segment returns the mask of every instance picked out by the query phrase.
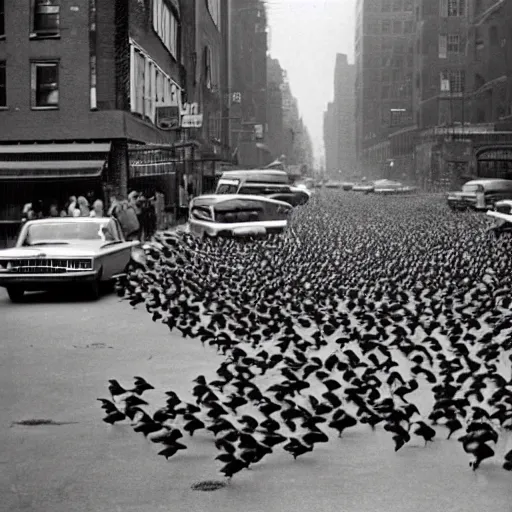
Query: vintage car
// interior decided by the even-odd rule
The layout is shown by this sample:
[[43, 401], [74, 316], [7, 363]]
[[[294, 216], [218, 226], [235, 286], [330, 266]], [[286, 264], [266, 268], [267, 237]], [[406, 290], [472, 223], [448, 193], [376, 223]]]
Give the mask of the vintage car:
[[209, 195], [199, 196], [191, 200], [189, 208], [189, 217], [188, 228], [191, 233], [203, 237], [265, 237], [266, 235], [283, 232], [287, 228], [288, 218], [293, 208], [289, 203], [261, 196], [233, 194], [231, 195]]
[[290, 184], [290, 177], [285, 171], [279, 170], [257, 169], [250, 170], [225, 171], [220, 178], [216, 188], [215, 194], [228, 194], [255, 195], [268, 197], [287, 202], [293, 206], [297, 206], [305, 204], [309, 201], [310, 195], [308, 191]]
[[140, 248], [140, 241], [125, 241], [118, 220], [107, 217], [56, 217], [29, 221], [21, 227], [15, 247], [0, 251], [0, 286], [6, 288], [11, 301], [16, 302], [22, 301], [25, 291], [45, 290], [63, 285], [84, 286], [89, 290], [92, 299], [97, 299], [100, 294], [100, 285], [115, 278], [115, 276], [126, 271], [134, 255]]
[[373, 182], [369, 182], [363, 181], [364, 182], [359, 182], [354, 184], [351, 191], [358, 192], [370, 193], [374, 191], [374, 186]]
[[508, 233], [512, 232], [512, 200], [502, 200], [496, 202], [494, 206], [494, 210], [488, 210], [487, 215], [491, 217], [495, 220], [494, 225], [489, 229], [494, 232], [497, 237], [506, 232]]
[[415, 187], [408, 186], [398, 181], [386, 179], [374, 181], [374, 192], [377, 194], [387, 195], [388, 194], [406, 194], [411, 193], [416, 191]]
[[472, 180], [465, 183], [462, 187], [462, 191], [453, 191], [448, 193], [446, 198], [448, 207], [453, 210], [491, 210], [496, 202], [506, 199], [512, 199], [512, 180], [503, 179], [481, 178], [483, 179]]

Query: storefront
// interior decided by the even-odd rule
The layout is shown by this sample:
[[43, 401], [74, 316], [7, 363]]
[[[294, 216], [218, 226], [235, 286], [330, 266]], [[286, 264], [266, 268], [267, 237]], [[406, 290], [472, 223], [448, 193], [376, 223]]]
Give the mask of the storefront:
[[24, 204], [41, 201], [44, 210], [49, 208], [50, 204], [57, 204], [60, 209], [64, 207], [70, 196], [84, 196], [90, 200], [99, 199], [106, 200], [105, 176], [108, 166], [111, 143], [31, 144], [0, 145], [0, 245], [4, 246], [12, 242], [19, 228]]

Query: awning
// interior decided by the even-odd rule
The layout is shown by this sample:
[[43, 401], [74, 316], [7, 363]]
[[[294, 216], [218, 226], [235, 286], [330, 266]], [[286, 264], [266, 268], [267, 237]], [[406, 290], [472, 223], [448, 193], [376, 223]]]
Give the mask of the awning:
[[34, 144], [0, 145], [0, 181], [11, 180], [28, 180], [32, 181], [54, 179], [73, 179], [96, 178], [100, 177], [107, 161], [110, 149], [110, 143], [100, 144]]
[[13, 179], [32, 179], [65, 178], [77, 178], [100, 177], [105, 164], [104, 160], [88, 160], [84, 161], [44, 161], [36, 162], [32, 161], [26, 162], [0, 161], [0, 180]]

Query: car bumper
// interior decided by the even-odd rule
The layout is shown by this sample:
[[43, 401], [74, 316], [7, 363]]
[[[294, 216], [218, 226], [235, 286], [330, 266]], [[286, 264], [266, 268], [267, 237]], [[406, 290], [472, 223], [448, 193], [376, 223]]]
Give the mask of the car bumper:
[[21, 286], [27, 289], [32, 289], [37, 290], [50, 288], [56, 286], [75, 284], [84, 284], [91, 283], [97, 280], [99, 273], [96, 269], [91, 271], [75, 272], [71, 272], [59, 274], [34, 274], [12, 273], [0, 273], [0, 287], [15, 286]]
[[287, 221], [274, 221], [259, 224], [245, 225], [236, 224], [232, 225], [228, 224], [217, 224], [192, 220], [188, 222], [190, 232], [201, 236], [238, 238], [251, 237], [263, 237], [272, 234], [277, 234], [283, 232], [287, 226]]

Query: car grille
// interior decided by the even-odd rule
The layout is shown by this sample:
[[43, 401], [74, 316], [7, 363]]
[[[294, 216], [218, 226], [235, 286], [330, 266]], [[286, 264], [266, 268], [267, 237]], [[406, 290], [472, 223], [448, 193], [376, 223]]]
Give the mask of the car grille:
[[35, 259], [28, 259], [12, 260], [10, 271], [12, 273], [37, 274], [51, 274], [73, 272], [88, 271], [92, 270], [92, 259], [58, 259], [39, 258]]

